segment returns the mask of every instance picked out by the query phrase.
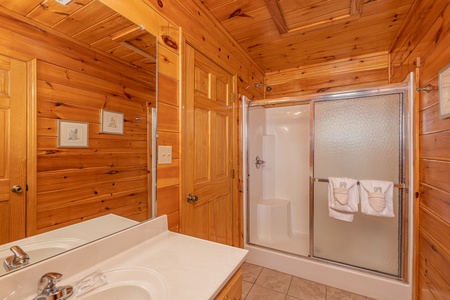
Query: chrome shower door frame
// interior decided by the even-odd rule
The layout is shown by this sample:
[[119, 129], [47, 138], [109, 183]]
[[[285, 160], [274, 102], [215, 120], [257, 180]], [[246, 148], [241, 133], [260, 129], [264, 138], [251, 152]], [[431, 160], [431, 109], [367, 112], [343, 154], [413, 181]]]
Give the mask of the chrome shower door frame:
[[[410, 95], [409, 84], [403, 83], [401, 84], [392, 84], [373, 89], [348, 91], [337, 93], [321, 95], [310, 99], [310, 199], [310, 244], [309, 257], [323, 263], [342, 266], [360, 271], [366, 272], [389, 278], [407, 282], [408, 258], [408, 225], [410, 180], [408, 175], [409, 173], [409, 154], [411, 145], [410, 132], [411, 128], [410, 123], [409, 103]], [[400, 94], [401, 99], [400, 112], [400, 132], [399, 159], [400, 157], [399, 184], [395, 187], [399, 188], [399, 226], [398, 239], [401, 256], [399, 260], [399, 276], [395, 276], [342, 263], [328, 260], [314, 256], [314, 219], [315, 215], [314, 206], [314, 185], [317, 180], [314, 175], [315, 133], [315, 103], [326, 101], [344, 100], [367, 97], [388, 95], [390, 94]]]

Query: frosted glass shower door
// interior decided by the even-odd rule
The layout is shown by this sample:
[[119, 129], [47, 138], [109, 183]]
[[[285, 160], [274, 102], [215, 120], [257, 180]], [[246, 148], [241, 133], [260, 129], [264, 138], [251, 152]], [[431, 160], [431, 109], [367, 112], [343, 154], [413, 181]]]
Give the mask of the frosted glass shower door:
[[[313, 135], [313, 178], [326, 180], [330, 177], [345, 177], [360, 180], [379, 180], [397, 183], [403, 181], [403, 97], [402, 92], [379, 96], [363, 96], [359, 98], [318, 101], [313, 102], [314, 126]], [[314, 257], [396, 276], [401, 276], [401, 213], [402, 193], [394, 187], [394, 207], [395, 217], [368, 216], [361, 213], [360, 208], [355, 214], [352, 222], [342, 221], [329, 216], [328, 207], [328, 182], [313, 182], [313, 208], [314, 212], [312, 253]]]

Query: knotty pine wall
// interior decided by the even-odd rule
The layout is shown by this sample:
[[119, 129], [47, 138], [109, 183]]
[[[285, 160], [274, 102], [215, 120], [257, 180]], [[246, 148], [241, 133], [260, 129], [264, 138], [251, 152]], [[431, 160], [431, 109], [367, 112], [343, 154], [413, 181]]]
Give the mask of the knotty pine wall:
[[266, 83], [274, 89], [265, 95], [267, 99], [273, 98], [288, 97], [334, 92], [380, 86], [388, 83], [389, 78], [388, 73], [389, 57], [387, 52], [382, 52], [353, 57], [310, 65], [302, 66], [297, 68], [272, 72], [266, 74]]
[[[94, 52], [75, 43], [56, 36], [35, 27], [1, 14], [0, 47], [37, 59], [37, 180], [36, 189], [27, 192], [36, 196], [29, 198], [27, 217], [28, 235], [39, 233], [110, 213], [127, 217], [139, 221], [146, 219], [148, 214], [147, 200], [149, 193], [148, 184], [147, 121], [147, 109], [155, 104], [155, 74], [145, 73], [98, 53]], [[57, 148], [57, 119], [89, 122], [89, 148]], [[100, 109], [123, 112], [125, 118], [124, 135], [100, 134]]]
[[[262, 71], [223, 29], [198, 0], [189, 1], [173, 0], [133, 0], [127, 1], [99, 0], [103, 3], [137, 24], [142, 24], [146, 29], [158, 38], [159, 52], [158, 69], [159, 73], [158, 94], [159, 101], [158, 124], [158, 144], [172, 146], [173, 151], [173, 163], [169, 165], [157, 165], [157, 215], [168, 214], [169, 228], [178, 232], [182, 216], [180, 216], [180, 201], [185, 201], [185, 196], [181, 195], [182, 173], [180, 169], [182, 148], [180, 149], [182, 134], [180, 123], [181, 112], [180, 107], [181, 97], [180, 89], [183, 84], [181, 70], [183, 58], [183, 45], [187, 42], [232, 74], [237, 74], [237, 98], [244, 94], [251, 99], [259, 99], [263, 97], [263, 88], [255, 89], [253, 85], [264, 81], [264, 75]], [[235, 197], [236, 201], [233, 205], [236, 240], [240, 240], [242, 245], [242, 194], [241, 197]], [[238, 173], [239, 179], [242, 184], [242, 174]], [[236, 154], [236, 165], [240, 155]]]
[[418, 173], [419, 183], [415, 209], [416, 233], [417, 241], [415, 245], [415, 262], [418, 267], [415, 275], [416, 299], [436, 300], [449, 298], [450, 292], [450, 278], [449, 274], [450, 266], [450, 119], [439, 119], [439, 110], [438, 72], [450, 63], [450, 2], [443, 0], [416, 1], [409, 17], [410, 21], [403, 29], [392, 49], [391, 60], [392, 82], [401, 82], [409, 72], [414, 71], [418, 66], [418, 86], [423, 87], [431, 85], [432, 89], [429, 93], [423, 92], [417, 93], [417, 102], [418, 157]]
[[[108, 213], [116, 213], [139, 221], [146, 219], [148, 214], [147, 199], [149, 195], [148, 183], [150, 174], [147, 166], [147, 112], [155, 103], [155, 86], [144, 78], [154, 79], [155, 74], [151, 75], [123, 65], [112, 59], [30, 25], [1, 14], [0, 46], [37, 59], [38, 82], [37, 87], [38, 126], [37, 141], [37, 194], [29, 205], [28, 216], [28, 235], [36, 234]], [[179, 207], [183, 199], [180, 195], [180, 95], [182, 49], [185, 39], [217, 63], [226, 67], [229, 72], [238, 75], [237, 90], [251, 98], [261, 97], [261, 92], [251, 87], [263, 81], [264, 76], [261, 70], [215, 22], [199, 1], [179, 2], [175, 0], [136, 0], [124, 1], [100, 0], [105, 4], [146, 29], [158, 38], [158, 145], [171, 145], [173, 150], [173, 164], [157, 166], [157, 215], [168, 214], [170, 230], [178, 231], [180, 222]], [[86, 149], [62, 149], [56, 147], [56, 119], [69, 119], [90, 122], [90, 146]], [[101, 108], [125, 112], [125, 136], [99, 134]], [[240, 209], [241, 203], [235, 202], [235, 211]], [[241, 221], [241, 211], [234, 217]]]

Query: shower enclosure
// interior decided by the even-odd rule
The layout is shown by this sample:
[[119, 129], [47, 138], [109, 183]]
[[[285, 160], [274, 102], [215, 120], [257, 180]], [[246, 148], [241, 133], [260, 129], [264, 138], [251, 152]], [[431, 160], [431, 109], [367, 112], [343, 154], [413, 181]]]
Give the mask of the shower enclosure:
[[[409, 90], [407, 84], [399, 86], [391, 86], [369, 91], [359, 91], [301, 99], [291, 99], [275, 106], [275, 101], [248, 102], [246, 115], [246, 164], [248, 177], [246, 191], [246, 245], [250, 252], [250, 259], [266, 261], [269, 267], [286, 271], [300, 261], [319, 266], [321, 272], [310, 270], [301, 276], [321, 282], [325, 270], [341, 270], [366, 279], [373, 276], [384, 281], [402, 282], [407, 281], [408, 192], [409, 138], [408, 95]], [[337, 218], [330, 213], [329, 190], [329, 178], [351, 178], [357, 181], [358, 203], [362, 193], [361, 180], [393, 182], [392, 216], [362, 213], [361, 203], [348, 221]], [[275, 267], [275, 260], [292, 266]], [[269, 253], [276, 253], [277, 257], [261, 257]], [[372, 297], [378, 293], [375, 286]], [[291, 274], [303, 272], [295, 269]], [[352, 289], [343, 283], [342, 288]], [[334, 286], [339, 285], [334, 278]]]

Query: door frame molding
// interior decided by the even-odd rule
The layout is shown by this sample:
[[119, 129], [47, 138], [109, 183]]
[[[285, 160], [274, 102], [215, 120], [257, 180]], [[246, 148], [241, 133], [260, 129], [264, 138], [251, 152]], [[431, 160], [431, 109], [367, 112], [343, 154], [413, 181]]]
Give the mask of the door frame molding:
[[37, 112], [37, 59], [33, 59], [27, 62], [27, 76], [28, 80], [27, 85], [27, 189], [27, 197], [26, 201], [27, 205], [26, 214], [26, 236], [35, 235], [37, 232], [37, 208], [36, 210], [37, 202]]

